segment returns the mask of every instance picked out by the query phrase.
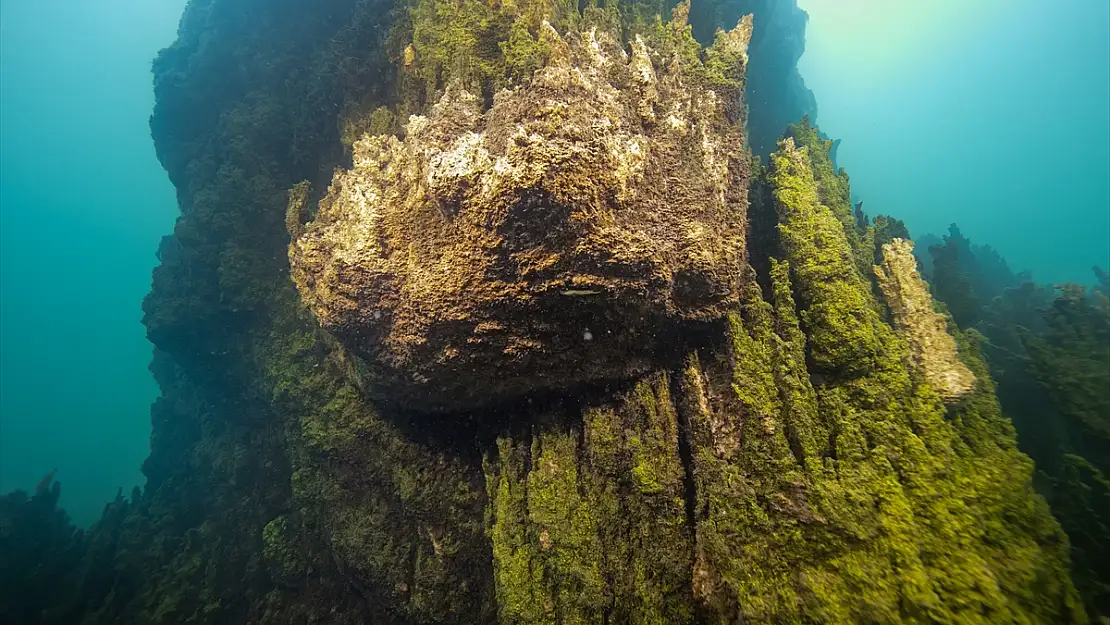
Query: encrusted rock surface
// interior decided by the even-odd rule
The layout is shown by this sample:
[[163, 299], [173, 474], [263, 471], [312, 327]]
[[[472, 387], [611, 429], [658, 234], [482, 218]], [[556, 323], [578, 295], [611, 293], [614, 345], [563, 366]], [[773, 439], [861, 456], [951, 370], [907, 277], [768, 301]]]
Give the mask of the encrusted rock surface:
[[926, 285], [917, 272], [912, 242], [897, 238], [883, 246], [883, 265], [874, 267], [879, 286], [892, 313], [894, 325], [905, 338], [910, 348], [912, 361], [936, 392], [948, 403], [959, 400], [973, 390], [976, 378], [969, 368], [960, 361], [955, 341], [948, 331], [946, 319], [933, 310], [933, 301]]
[[708, 50], [705, 63], [676, 51], [660, 55], [637, 37], [627, 51], [605, 32], [570, 33], [564, 38], [545, 23], [538, 38], [549, 59], [528, 84], [498, 93], [485, 111], [479, 97], [451, 86], [427, 116], [411, 116], [403, 137], [366, 135], [354, 145], [353, 169], [337, 172], [314, 218], [290, 245], [292, 276], [305, 301], [323, 325], [369, 364], [369, 386], [384, 398], [420, 412], [463, 409], [531, 393], [631, 377], [649, 370], [659, 349], [677, 340], [688, 325], [721, 318], [737, 303], [745, 250], [748, 165], [740, 121], [734, 117], [742, 87], [715, 76], [715, 58], [737, 60], [727, 64], [740, 77], [751, 27], [749, 18]]

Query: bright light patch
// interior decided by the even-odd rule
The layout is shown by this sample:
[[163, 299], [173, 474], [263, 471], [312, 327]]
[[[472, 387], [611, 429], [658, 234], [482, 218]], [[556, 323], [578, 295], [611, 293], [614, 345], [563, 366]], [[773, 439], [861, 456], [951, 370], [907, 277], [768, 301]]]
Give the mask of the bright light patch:
[[799, 0], [799, 5], [811, 16], [807, 30], [806, 52], [800, 64], [803, 74], [826, 73], [835, 68], [836, 73], [863, 81], [881, 79], [899, 71], [907, 61], [927, 55], [930, 48], [942, 48], [944, 42], [952, 39], [953, 32], [987, 26], [983, 18], [1006, 7], [1004, 0], [931, 0]]

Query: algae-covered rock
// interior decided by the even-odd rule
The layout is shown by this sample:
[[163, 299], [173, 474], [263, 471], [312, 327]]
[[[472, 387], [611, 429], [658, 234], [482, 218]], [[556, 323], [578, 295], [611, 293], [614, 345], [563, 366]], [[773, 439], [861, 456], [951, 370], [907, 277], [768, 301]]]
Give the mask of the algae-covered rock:
[[933, 301], [926, 285], [917, 272], [912, 242], [897, 238], [882, 246], [883, 265], [873, 267], [878, 284], [892, 313], [894, 325], [904, 336], [910, 349], [912, 361], [936, 392], [947, 402], [952, 402], [968, 394], [974, 388], [975, 376], [959, 359], [955, 341], [949, 333], [946, 318], [933, 310]]
[[[791, 261], [802, 318], [809, 340], [808, 357], [820, 374], [859, 376], [871, 372], [882, 358], [885, 346], [881, 333], [890, 329], [878, 327], [880, 322], [864, 280], [856, 267], [850, 235], [832, 206], [830, 184], [815, 175], [827, 161], [827, 152], [813, 155], [814, 150], [823, 150], [817, 143], [797, 145], [791, 136], [780, 141], [778, 150], [771, 155], [768, 176], [768, 185], [778, 219], [778, 236], [783, 254]], [[808, 137], [817, 140], [816, 131]]]
[[[151, 129], [183, 209], [145, 306], [162, 396], [154, 406], [147, 489], [113, 505], [72, 554], [32, 549], [51, 575], [36, 575], [24, 603], [39, 612], [42, 597], [67, 610], [48, 623], [493, 625], [771, 623], [1085, 623], [1084, 613], [1067, 574], [1067, 540], [1031, 486], [1032, 464], [1020, 454], [973, 340], [957, 334], [958, 355], [978, 379], [970, 395], [949, 408], [911, 367], [912, 338], [890, 326], [874, 293], [874, 242], [893, 239], [885, 227], [863, 234], [852, 217], [847, 174], [834, 170], [828, 143], [807, 122], [793, 128], [767, 166], [749, 181], [742, 100], [751, 19], [704, 48], [692, 38], [685, 2], [663, 23], [662, 4], [459, 0], [274, 2], [267, 0], [192, 0], [176, 43], [155, 63], [157, 103]], [[760, 0], [755, 19], [769, 21], [794, 6], [793, 0]], [[799, 47], [782, 28], [764, 28], [763, 47]], [[467, 415], [411, 415], [389, 400], [424, 411], [471, 407]], [[477, 405], [544, 389], [560, 392], [481, 408]], [[623, 379], [583, 391], [574, 384]], [[49, 538], [64, 547], [70, 531]]]
[[354, 168], [337, 172], [313, 220], [290, 246], [292, 275], [304, 299], [324, 327], [371, 364], [371, 386], [410, 409], [443, 410], [470, 407], [529, 393], [630, 377], [650, 370], [660, 347], [680, 335], [684, 325], [721, 318], [736, 301], [744, 255], [747, 161], [741, 126], [730, 120], [740, 89], [750, 18], [710, 47], [705, 61], [658, 54], [637, 36], [627, 53], [613, 36], [596, 29], [563, 37], [545, 23], [538, 37], [551, 59], [526, 85], [498, 93], [485, 111], [478, 96], [451, 86], [427, 116], [411, 116], [403, 136], [365, 136], [354, 145]]

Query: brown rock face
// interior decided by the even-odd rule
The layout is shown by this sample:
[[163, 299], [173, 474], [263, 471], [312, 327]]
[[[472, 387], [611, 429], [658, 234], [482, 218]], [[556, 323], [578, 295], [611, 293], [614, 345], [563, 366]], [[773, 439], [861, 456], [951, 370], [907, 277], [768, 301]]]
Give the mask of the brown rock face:
[[[610, 37], [592, 32], [561, 37], [547, 25], [540, 38], [552, 58], [527, 85], [499, 93], [486, 111], [474, 95], [452, 87], [426, 116], [411, 117], [404, 137], [366, 136], [354, 145], [354, 168], [337, 173], [315, 216], [290, 246], [292, 275], [304, 299], [323, 325], [369, 364], [369, 386], [383, 397], [420, 412], [462, 409], [537, 392], [630, 377], [650, 369], [657, 349], [677, 339], [689, 324], [720, 318], [737, 300], [745, 250], [748, 162], [741, 127], [728, 118], [722, 91], [708, 88], [700, 62], [658, 56], [637, 38], [629, 53]], [[746, 45], [748, 30], [723, 38], [729, 45]]]
[[976, 378], [970, 369], [960, 361], [956, 343], [948, 329], [946, 319], [933, 310], [933, 301], [927, 286], [917, 272], [912, 242], [897, 238], [882, 247], [883, 265], [874, 267], [880, 289], [892, 313], [894, 325], [905, 338], [910, 347], [912, 362], [946, 403], [954, 403], [974, 390]]

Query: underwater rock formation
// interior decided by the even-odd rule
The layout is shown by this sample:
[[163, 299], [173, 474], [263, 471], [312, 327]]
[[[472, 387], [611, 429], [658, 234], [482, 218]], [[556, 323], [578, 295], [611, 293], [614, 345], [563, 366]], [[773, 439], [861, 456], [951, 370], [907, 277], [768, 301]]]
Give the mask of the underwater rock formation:
[[975, 381], [974, 374], [958, 359], [956, 343], [948, 331], [946, 319], [933, 310], [933, 301], [927, 286], [917, 272], [912, 242], [897, 238], [882, 246], [883, 264], [874, 268], [879, 287], [892, 314], [895, 327], [902, 333], [910, 347], [913, 362], [933, 388], [947, 402], [953, 402], [965, 396], [973, 389]]
[[751, 59], [746, 76], [745, 99], [749, 108], [747, 139], [752, 152], [765, 160], [776, 148], [776, 143], [784, 128], [805, 116], [817, 119], [817, 105], [814, 95], [806, 86], [797, 65], [805, 50], [805, 37], [808, 18], [806, 12], [798, 7], [796, 0], [723, 0], [692, 2], [690, 21], [698, 41], [709, 43], [718, 26], [734, 24], [743, 15], [752, 14], [756, 16], [749, 52]]
[[1091, 614], [1103, 618], [1110, 617], [1110, 350], [1110, 274], [1095, 267], [1096, 287], [1071, 284], [1051, 287], [1034, 283], [1029, 273], [1013, 274], [1005, 260], [991, 246], [971, 243], [954, 223], [922, 261], [936, 296], [952, 313], [957, 323], [980, 334], [1004, 413], [1014, 422], [1020, 448], [1037, 463], [1037, 486], [1070, 538], [1074, 580]]
[[[738, 108], [751, 21], [750, 16], [705, 52], [711, 66], [666, 57], [635, 38], [629, 55], [611, 35], [596, 29], [564, 39], [545, 21], [538, 38], [552, 58], [527, 85], [500, 92], [484, 112], [478, 96], [450, 87], [427, 116], [412, 116], [402, 138], [368, 135], [354, 144], [354, 169], [336, 174], [313, 219], [290, 247], [292, 277], [322, 326], [372, 363], [374, 391], [407, 408], [442, 410], [470, 408], [534, 392], [565, 389], [586, 383], [629, 379], [650, 370], [666, 343], [682, 334], [681, 322], [721, 319], [737, 303], [744, 249], [748, 161], [741, 128], [726, 116]], [[717, 60], [735, 83], [723, 89], [705, 75]]]
[[[861, 230], [851, 213], [847, 175], [833, 169], [827, 143], [808, 122], [789, 128], [765, 169], [744, 161], [743, 78], [747, 21], [708, 49], [696, 43], [682, 3], [665, 23], [663, 3], [491, 3], [475, 0], [368, 1], [192, 0], [176, 43], [155, 62], [157, 103], [151, 125], [160, 158], [179, 192], [182, 214], [144, 306], [162, 397], [155, 403], [147, 486], [92, 529], [67, 622], [141, 624], [287, 624], [854, 623], [1083, 623], [1087, 619], [1068, 574], [1067, 539], [1031, 486], [1032, 465], [1017, 449], [972, 335], [954, 335], [959, 357], [977, 378], [971, 393], [950, 408], [910, 359], [911, 346], [884, 318], [870, 267], [890, 224]], [[507, 348], [509, 337], [535, 338], [541, 320], [598, 344], [581, 353], [541, 333], [530, 360], [552, 372], [553, 382], [538, 380]], [[607, 345], [594, 319], [613, 319], [628, 336], [659, 335], [646, 345]], [[481, 322], [516, 321], [487, 343], [470, 343]], [[408, 411], [422, 402], [425, 409], [467, 407], [448, 416]], [[516, 386], [557, 391], [514, 401]], [[427, 397], [399, 377], [426, 374]], [[661, 335], [697, 325], [697, 340]], [[608, 380], [581, 390], [578, 381]]]

